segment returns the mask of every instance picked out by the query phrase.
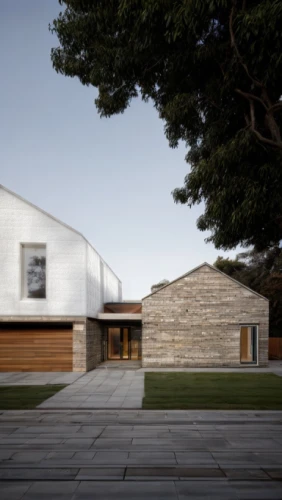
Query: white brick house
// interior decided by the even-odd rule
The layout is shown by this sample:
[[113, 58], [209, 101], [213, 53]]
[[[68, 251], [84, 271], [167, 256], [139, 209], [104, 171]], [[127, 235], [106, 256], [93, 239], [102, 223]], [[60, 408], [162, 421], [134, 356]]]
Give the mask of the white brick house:
[[[102, 311], [104, 302], [117, 302], [121, 300], [122, 291], [121, 282], [110, 268], [83, 235], [4, 187], [0, 185], [0, 319], [1, 323], [0, 340], [0, 370], [5, 371], [10, 369], [39, 370], [45, 363], [46, 369], [59, 371], [60, 367], [69, 370], [85, 370], [93, 368], [101, 359], [101, 338], [100, 325], [97, 319], [98, 313]], [[48, 357], [48, 344], [40, 341], [44, 336], [53, 347]], [[96, 347], [96, 354], [88, 352], [87, 343]], [[58, 332], [54, 340], [54, 331]], [[62, 336], [61, 342], [55, 342]], [[10, 342], [7, 346], [7, 335]], [[64, 350], [64, 337], [66, 346]]]

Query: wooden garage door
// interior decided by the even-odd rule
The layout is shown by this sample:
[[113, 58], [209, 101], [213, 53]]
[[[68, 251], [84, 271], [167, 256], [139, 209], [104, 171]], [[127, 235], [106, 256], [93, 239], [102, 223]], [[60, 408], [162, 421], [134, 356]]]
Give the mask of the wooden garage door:
[[72, 325], [57, 325], [47, 326], [39, 324], [20, 325], [12, 324], [6, 326], [0, 325], [0, 372], [23, 371], [72, 371], [72, 356], [73, 352], [72, 343]]

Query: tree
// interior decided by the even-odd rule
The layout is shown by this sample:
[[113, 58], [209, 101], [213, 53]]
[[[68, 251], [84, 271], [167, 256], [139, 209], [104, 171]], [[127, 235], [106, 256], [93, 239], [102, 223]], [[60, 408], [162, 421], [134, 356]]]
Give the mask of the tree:
[[28, 266], [27, 274], [28, 296], [30, 298], [46, 298], [46, 258], [43, 256], [39, 257], [34, 255], [30, 260]]
[[218, 257], [214, 264], [218, 269], [257, 292], [266, 297], [270, 300], [270, 335], [275, 336], [282, 336], [282, 248], [277, 246], [265, 251], [259, 252], [252, 250], [244, 253], [238, 254], [234, 260], [228, 258]]
[[238, 258], [237, 258], [233, 260], [229, 258], [226, 258], [219, 256], [214, 264], [216, 268], [228, 275], [230, 276], [238, 273], [247, 267], [245, 263], [238, 260]]
[[151, 293], [152, 293], [167, 285], [168, 283], [169, 285], [169, 280], [165, 279], [162, 280], [156, 284], [152, 285], [151, 288]]
[[186, 158], [191, 166], [191, 172], [186, 176], [183, 187], [173, 191], [174, 201], [192, 206], [204, 200], [206, 209], [197, 223], [200, 230], [211, 230], [209, 240], [218, 248], [228, 249], [240, 244], [244, 246], [253, 245], [260, 249], [277, 244], [282, 238], [282, 146], [281, 133], [282, 111], [282, 39], [281, 35], [282, 15], [282, 0], [276, 0], [125, 0], [58, 0], [65, 9], [49, 28], [58, 36], [60, 45], [52, 50], [51, 58], [56, 71], [71, 77], [78, 77], [82, 84], [96, 86], [100, 92], [95, 102], [100, 114], [107, 117], [125, 111], [132, 99], [140, 94], [145, 101], [151, 99], [165, 125], [165, 132], [171, 147], [176, 147], [181, 139], [190, 147]]

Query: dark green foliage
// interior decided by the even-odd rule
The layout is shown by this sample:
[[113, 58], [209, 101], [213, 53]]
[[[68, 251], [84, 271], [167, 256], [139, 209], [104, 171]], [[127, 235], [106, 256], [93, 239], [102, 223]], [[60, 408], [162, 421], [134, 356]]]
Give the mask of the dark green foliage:
[[225, 409], [282, 410], [282, 378], [274, 374], [228, 373], [167, 373], [145, 373], [145, 396], [143, 399], [143, 409], [214, 409], [221, 410]]
[[270, 302], [270, 336], [282, 336], [282, 249], [277, 246], [266, 251], [258, 252], [254, 250], [244, 253], [238, 254], [234, 260], [228, 258], [218, 257], [214, 264], [218, 269], [247, 286], [253, 290], [268, 298]]
[[165, 132], [171, 146], [175, 148], [181, 139], [189, 146], [187, 160], [191, 166], [191, 172], [185, 179], [184, 188], [174, 190], [174, 201], [190, 205], [205, 201], [205, 211], [198, 221], [198, 228], [212, 231], [209, 239], [219, 248], [232, 248], [239, 243], [264, 248], [278, 243], [282, 237], [282, 142], [281, 137], [282, 103], [280, 99], [282, 92], [282, 0], [145, 0], [59, 0], [65, 9], [53, 23], [50, 29], [58, 35], [60, 46], [52, 50], [52, 63], [58, 72], [71, 77], [78, 77], [84, 85], [91, 85], [100, 89], [96, 104], [101, 116], [108, 116], [125, 111], [132, 98], [140, 94], [144, 100], [151, 99], [165, 123]]
[[67, 385], [47, 385], [39, 386], [41, 385], [23, 386], [0, 386], [0, 410], [9, 410], [31, 409], [35, 408], [44, 401], [52, 396], [57, 392], [65, 388]]

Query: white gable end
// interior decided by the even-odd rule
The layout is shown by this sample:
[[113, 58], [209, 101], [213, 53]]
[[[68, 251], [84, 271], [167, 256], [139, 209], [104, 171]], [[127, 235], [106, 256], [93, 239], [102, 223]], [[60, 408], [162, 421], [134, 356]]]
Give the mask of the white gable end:
[[[85, 278], [86, 258], [86, 242], [82, 236], [37, 208], [1, 187], [0, 192], [0, 276], [1, 280], [0, 295], [0, 315], [52, 315], [56, 316], [71, 315], [86, 315], [86, 282]], [[36, 243], [46, 244], [46, 300], [26, 300], [22, 298], [21, 278], [21, 244]]]

